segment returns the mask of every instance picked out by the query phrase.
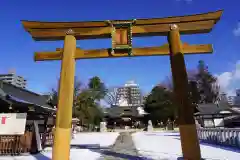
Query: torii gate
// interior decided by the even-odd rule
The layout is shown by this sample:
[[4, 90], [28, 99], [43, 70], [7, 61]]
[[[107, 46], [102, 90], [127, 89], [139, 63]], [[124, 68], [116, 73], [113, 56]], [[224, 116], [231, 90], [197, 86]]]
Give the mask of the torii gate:
[[[221, 10], [215, 12], [177, 17], [173, 17], [149, 19], [127, 20], [100, 21], [84, 22], [50, 22], [28, 21], [22, 21], [25, 30], [30, 33], [33, 39], [37, 41], [51, 41], [64, 40], [64, 48], [51, 52], [39, 52], [35, 53], [35, 61], [56, 60], [62, 60], [59, 92], [58, 107], [55, 134], [54, 132], [53, 160], [69, 160], [70, 152], [70, 141], [73, 98], [74, 77], [75, 71], [75, 59], [105, 58], [109, 58], [135, 56], [146, 56], [169, 55], [170, 59], [174, 87], [174, 91], [178, 108], [179, 125], [182, 149], [184, 159], [193, 160], [200, 160], [201, 158], [199, 143], [194, 119], [193, 115], [194, 109], [189, 102], [187, 88], [188, 82], [186, 69], [183, 54], [213, 53], [212, 44], [194, 45], [182, 44], [180, 38], [180, 34], [209, 33], [220, 18], [223, 11]], [[138, 37], [141, 36], [168, 36], [168, 44], [159, 47], [132, 48], [132, 37]], [[91, 39], [99, 39], [102, 38], [112, 38], [112, 48], [108, 49], [87, 50], [83, 50], [79, 48], [76, 49], [76, 40]]]

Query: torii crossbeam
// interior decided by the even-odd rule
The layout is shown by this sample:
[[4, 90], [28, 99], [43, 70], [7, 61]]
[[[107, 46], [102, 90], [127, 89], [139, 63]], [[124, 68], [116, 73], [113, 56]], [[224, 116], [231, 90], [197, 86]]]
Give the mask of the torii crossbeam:
[[[75, 55], [75, 59], [83, 59], [104, 58], [110, 58], [129, 57], [128, 53], [124, 53], [120, 54], [112, 53], [110, 52], [111, 48], [107, 49], [85, 50], [82, 50], [78, 48], [77, 47]], [[140, 56], [158, 56], [169, 55], [170, 53], [168, 44], [166, 44], [159, 47], [153, 47], [137, 48], [133, 48], [132, 51], [134, 53], [131, 55], [135, 57]], [[213, 51], [212, 46], [211, 44], [203, 45], [189, 45], [185, 43], [182, 46], [183, 53], [186, 54], [194, 54], [198, 53], [205, 54], [212, 53]], [[36, 52], [35, 55], [34, 60], [36, 61], [57, 60], [61, 60], [62, 58], [63, 53], [63, 49], [59, 48], [55, 50], [57, 51], [49, 52]]]
[[[25, 30], [29, 32], [34, 40], [39, 41], [51, 41], [64, 40], [64, 49], [59, 48], [51, 52], [37, 52], [34, 57], [35, 61], [56, 60], [62, 60], [58, 105], [56, 125], [56, 129], [54, 133], [53, 160], [68, 160], [70, 153], [70, 146], [71, 126], [72, 114], [75, 62], [76, 59], [109, 58], [125, 57], [169, 55], [171, 65], [176, 103], [178, 104], [178, 118], [181, 140], [183, 155], [184, 159], [199, 160], [201, 159], [200, 149], [193, 115], [194, 109], [188, 99], [188, 92], [187, 88], [188, 84], [187, 74], [183, 54], [195, 54], [212, 53], [213, 51], [211, 44], [193, 45], [183, 44], [180, 39], [180, 34], [209, 33], [220, 18], [223, 11], [216, 11], [203, 14], [185, 16], [150, 19], [126, 20], [101, 21], [85, 22], [49, 22], [27, 21], [22, 21]], [[168, 43], [162, 46], [141, 48], [132, 48], [132, 37], [138, 37], [140, 36], [168, 36]], [[98, 39], [101, 38], [112, 38], [112, 48], [107, 49], [85, 50], [76, 47], [76, 40], [89, 39]]]

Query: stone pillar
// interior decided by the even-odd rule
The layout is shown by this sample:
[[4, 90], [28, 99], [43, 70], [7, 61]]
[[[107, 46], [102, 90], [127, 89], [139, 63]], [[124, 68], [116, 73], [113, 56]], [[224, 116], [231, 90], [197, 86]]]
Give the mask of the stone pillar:
[[106, 122], [100, 122], [100, 132], [106, 132], [107, 130], [106, 126]]
[[147, 131], [152, 132], [153, 130], [152, 121], [150, 120], [149, 119], [148, 124]]

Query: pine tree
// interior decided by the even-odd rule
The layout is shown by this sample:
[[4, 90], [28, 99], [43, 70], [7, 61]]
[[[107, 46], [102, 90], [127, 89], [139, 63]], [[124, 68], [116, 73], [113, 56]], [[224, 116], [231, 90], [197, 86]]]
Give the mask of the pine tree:
[[99, 77], [95, 76], [96, 77], [92, 77], [89, 81], [88, 86], [88, 88], [91, 90], [92, 94], [95, 98], [95, 99], [99, 101], [105, 97], [107, 91], [104, 83], [100, 81], [102, 80]]

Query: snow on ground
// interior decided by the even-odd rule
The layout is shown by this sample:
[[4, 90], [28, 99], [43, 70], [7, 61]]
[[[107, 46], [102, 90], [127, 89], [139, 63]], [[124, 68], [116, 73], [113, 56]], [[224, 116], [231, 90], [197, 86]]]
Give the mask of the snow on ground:
[[[154, 132], [138, 132], [133, 134], [133, 140], [137, 149], [142, 156], [155, 159], [163, 159], [176, 160], [177, 158], [182, 156], [181, 149], [181, 145], [180, 140], [179, 133], [171, 133], [162, 131], [156, 131]], [[108, 132], [104, 133], [80, 133], [76, 135], [75, 139], [73, 139], [71, 143], [73, 147], [72, 146], [71, 153], [71, 160], [87, 159], [88, 160], [96, 160], [100, 158], [101, 154], [90, 149], [87, 149], [87, 147], [108, 147], [114, 143], [119, 133], [113, 132]], [[210, 160], [236, 160], [240, 159], [240, 152], [236, 152], [223, 149], [208, 145], [201, 144], [201, 153], [203, 158]], [[0, 160], [50, 160], [52, 155], [52, 148], [46, 148], [43, 152], [36, 155], [16, 156], [13, 157], [9, 156], [0, 156]], [[81, 149], [76, 147], [80, 146]]]
[[75, 139], [73, 139], [71, 143], [72, 145], [81, 144], [99, 144], [99, 145], [104, 147], [108, 146], [113, 145], [116, 139], [119, 134], [120, 133], [114, 132], [92, 132], [90, 133], [81, 133], [76, 136]]
[[[182, 156], [181, 145], [179, 134], [180, 133], [169, 133], [162, 131], [164, 132], [138, 132], [133, 134], [133, 140], [137, 149], [142, 156], [155, 159], [163, 159], [165, 158], [171, 160], [176, 160], [177, 158]], [[212, 145], [201, 144], [201, 153], [203, 158], [210, 160], [236, 160], [240, 159], [240, 153], [220, 148], [218, 148]]]
[[[70, 158], [72, 160], [78, 160], [82, 159], [93, 160], [99, 159], [101, 156], [101, 154], [93, 151], [89, 149], [84, 149], [76, 148], [79, 146], [83, 148], [86, 147], [107, 147], [114, 144], [115, 141], [119, 133], [115, 132], [108, 132], [104, 133], [97, 132], [93, 133], [81, 133], [77, 134], [73, 140], [71, 142], [72, 146], [76, 146], [75, 147], [71, 149], [71, 153]], [[44, 148], [46, 149], [42, 152], [36, 155], [16, 156], [0, 156], [0, 160], [50, 160], [52, 156], [52, 148]]]

